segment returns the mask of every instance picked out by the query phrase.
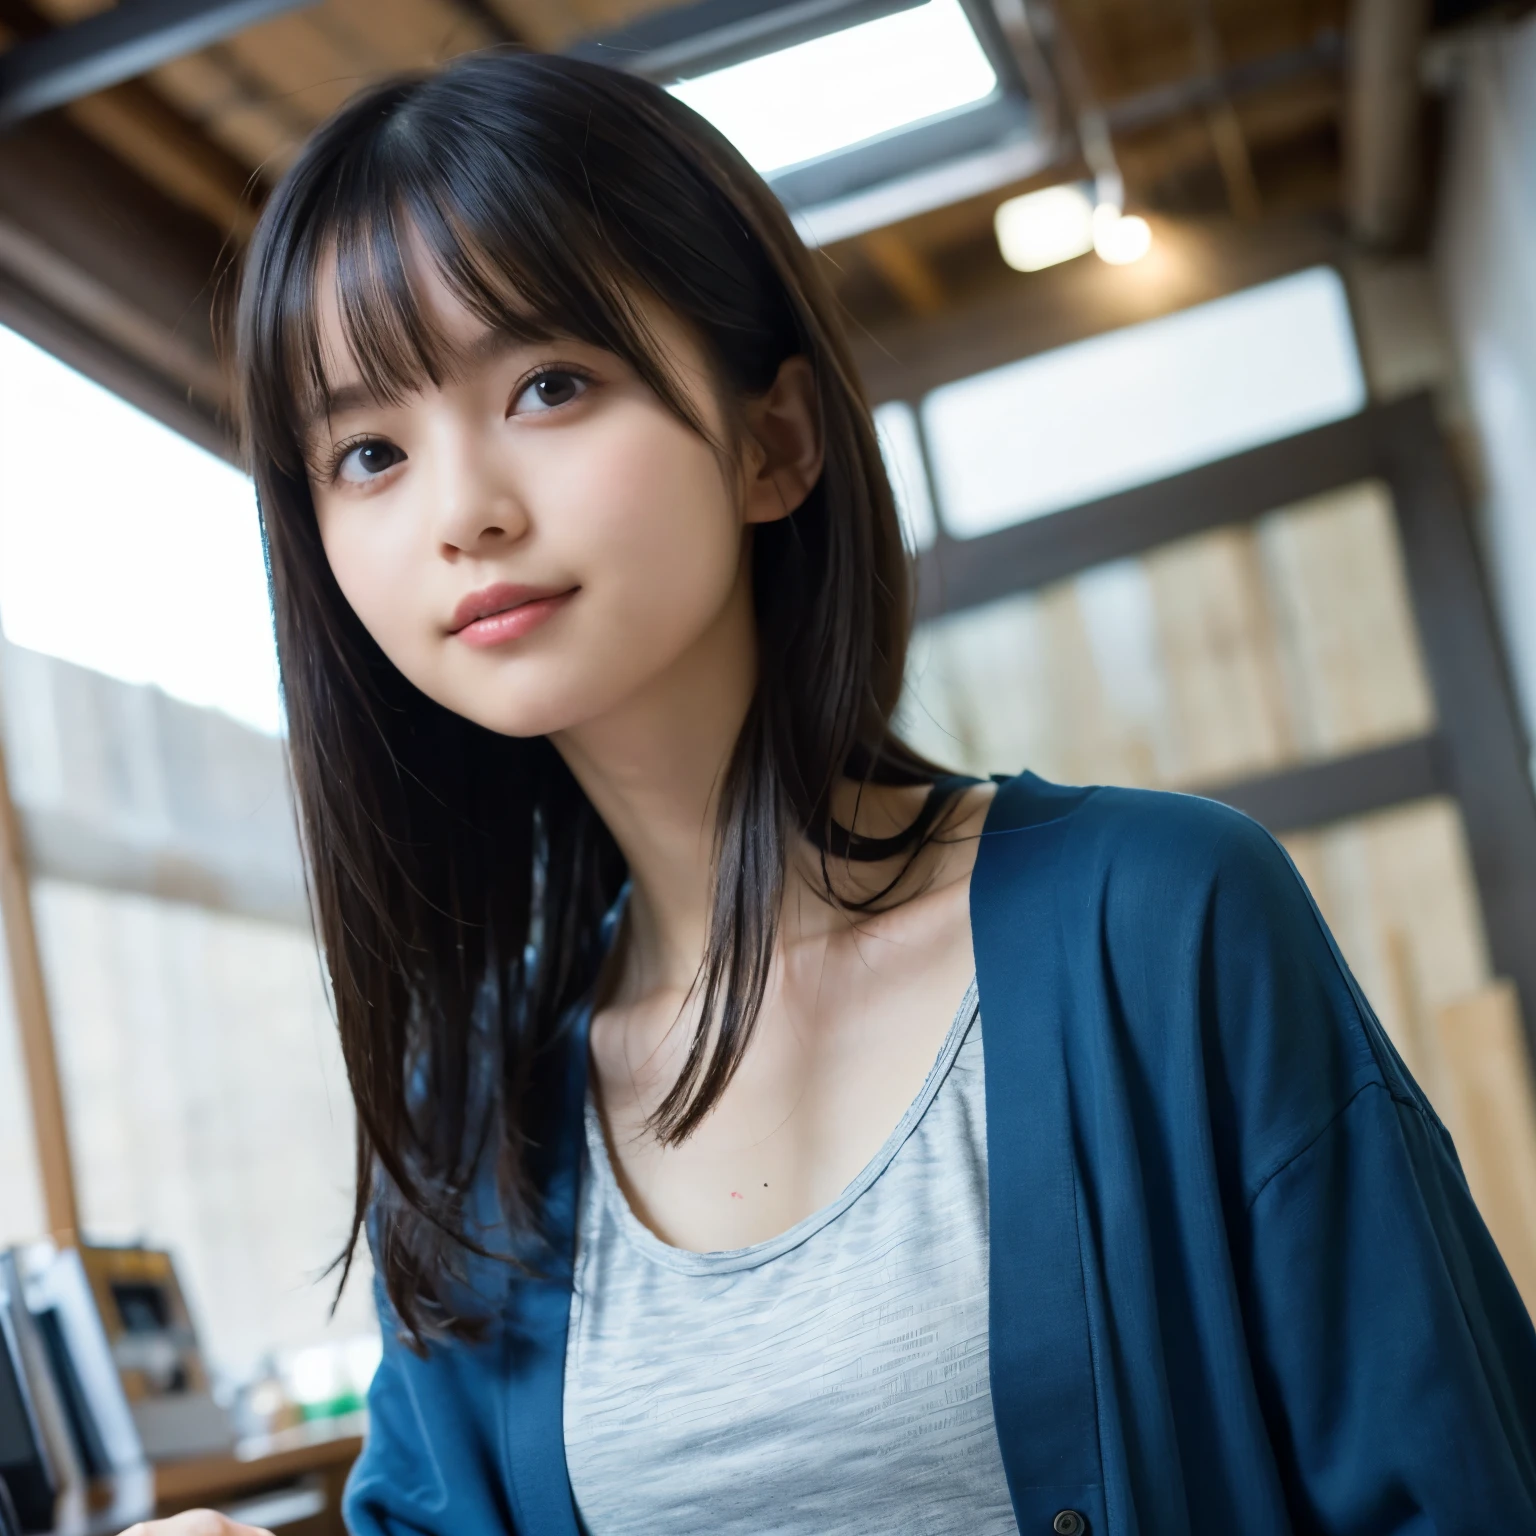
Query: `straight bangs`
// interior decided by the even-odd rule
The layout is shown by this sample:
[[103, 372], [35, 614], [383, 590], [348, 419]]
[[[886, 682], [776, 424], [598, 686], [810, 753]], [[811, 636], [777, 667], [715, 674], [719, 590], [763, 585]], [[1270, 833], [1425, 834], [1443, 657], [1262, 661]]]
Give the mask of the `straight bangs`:
[[[304, 472], [306, 439], [336, 390], [338, 370], [350, 365], [371, 396], [389, 406], [456, 378], [464, 362], [419, 301], [419, 265], [428, 262], [456, 301], [488, 329], [530, 344], [565, 337], [593, 345], [622, 358], [679, 418], [706, 438], [709, 431], [669, 367], [636, 299], [649, 285], [619, 257], [597, 221], [545, 192], [510, 156], [427, 160], [420, 140], [398, 132], [361, 145], [356, 155], [338, 165], [330, 194], [295, 244], [282, 295], [248, 360], [251, 375], [276, 410], [261, 435], [290, 473]], [[320, 313], [328, 296], [335, 306], [347, 355], [327, 358], [321, 343]]]

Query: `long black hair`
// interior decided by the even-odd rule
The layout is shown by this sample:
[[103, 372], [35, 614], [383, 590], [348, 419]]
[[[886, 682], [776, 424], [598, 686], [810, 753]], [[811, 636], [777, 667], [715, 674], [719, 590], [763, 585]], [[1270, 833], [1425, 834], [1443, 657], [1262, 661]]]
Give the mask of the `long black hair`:
[[465, 1215], [480, 1171], [494, 1161], [499, 1217], [516, 1237], [538, 1234], [540, 1165], [563, 1023], [596, 979], [599, 925], [626, 875], [617, 846], [548, 740], [503, 737], [461, 718], [418, 692], [383, 655], [338, 590], [320, 542], [305, 465], [303, 413], [327, 387], [316, 314], [322, 280], [334, 281], [344, 333], [363, 380], [384, 400], [443, 379], [452, 361], [412, 290], [402, 245], [417, 237], [454, 295], [478, 319], [529, 340], [567, 334], [620, 355], [681, 419], [704, 432], [642, 320], [635, 294], [651, 295], [688, 323], [707, 349], [723, 393], [739, 400], [767, 390], [786, 357], [805, 355], [814, 374], [826, 462], [816, 487], [792, 517], [753, 529], [752, 570], [761, 675], [726, 774], [716, 835], [713, 907], [701, 973], [702, 1023], [654, 1126], [665, 1139], [685, 1138], [722, 1094], [742, 1056], [764, 997], [790, 851], [803, 840], [827, 858], [915, 851], [935, 830], [931, 814], [885, 846], [862, 846], [832, 816], [836, 783], [932, 784], [937, 771], [892, 735], [910, 626], [909, 568], [871, 419], [827, 284], [771, 191], [715, 129], [656, 86], [614, 70], [561, 58], [496, 50], [367, 89], [314, 134], [265, 207], [242, 271], [235, 321], [242, 421], [266, 542], [294, 780], [310, 888], [357, 1114], [357, 1194], [348, 1259], [370, 1214], [377, 1261], [394, 1310], [411, 1334], [474, 1332], [454, 1286], [475, 1246]]

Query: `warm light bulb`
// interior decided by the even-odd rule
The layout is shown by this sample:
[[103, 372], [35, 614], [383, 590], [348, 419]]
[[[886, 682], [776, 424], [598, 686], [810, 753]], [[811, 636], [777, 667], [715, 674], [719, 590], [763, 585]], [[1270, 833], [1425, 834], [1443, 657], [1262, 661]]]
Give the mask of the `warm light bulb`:
[[997, 208], [994, 218], [996, 236], [1004, 260], [1016, 270], [1031, 272], [1077, 257], [1094, 248], [1093, 205], [1087, 191], [1079, 185], [1060, 185], [1010, 199]]
[[1112, 265], [1127, 265], [1138, 261], [1149, 252], [1152, 241], [1151, 229], [1146, 220], [1137, 215], [1124, 215], [1111, 204], [1102, 204], [1094, 210], [1092, 218], [1092, 246], [1101, 259]]

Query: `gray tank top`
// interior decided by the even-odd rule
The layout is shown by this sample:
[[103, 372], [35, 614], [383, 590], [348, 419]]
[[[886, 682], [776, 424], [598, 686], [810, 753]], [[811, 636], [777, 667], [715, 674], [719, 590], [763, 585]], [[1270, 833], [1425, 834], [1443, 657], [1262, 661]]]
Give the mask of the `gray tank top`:
[[834, 1202], [773, 1239], [738, 1250], [696, 1253], [664, 1244], [637, 1220], [615, 1181], [596, 1108], [588, 1101], [575, 1276], [565, 1370], [564, 1439], [572, 1488], [587, 1536], [1017, 1536], [993, 1419], [989, 1377], [987, 1167], [981, 1026], [973, 981], [923, 1087], [880, 1151]]

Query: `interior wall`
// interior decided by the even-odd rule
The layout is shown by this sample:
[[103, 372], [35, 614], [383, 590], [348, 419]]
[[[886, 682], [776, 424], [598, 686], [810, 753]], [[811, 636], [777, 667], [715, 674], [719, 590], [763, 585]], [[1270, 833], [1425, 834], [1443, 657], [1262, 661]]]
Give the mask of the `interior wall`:
[[1482, 482], [1481, 526], [1495, 605], [1503, 628], [1514, 686], [1529, 735], [1536, 736], [1536, 432], [1536, 20], [1488, 31], [1466, 40], [1455, 63], [1448, 156], [1444, 169], [1434, 262], [1445, 311], [1465, 383]]

